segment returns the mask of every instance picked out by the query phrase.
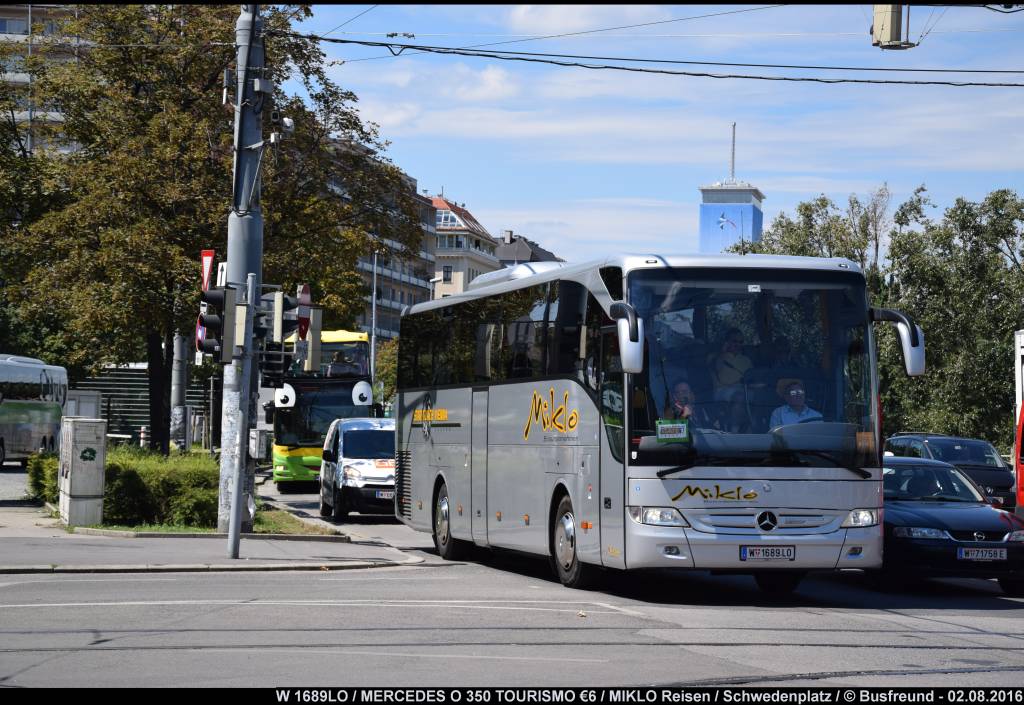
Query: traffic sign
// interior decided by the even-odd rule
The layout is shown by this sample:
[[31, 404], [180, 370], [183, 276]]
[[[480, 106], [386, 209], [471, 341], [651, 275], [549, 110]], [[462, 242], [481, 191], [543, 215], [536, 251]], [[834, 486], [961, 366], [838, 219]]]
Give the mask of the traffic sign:
[[202, 250], [201, 254], [202, 272], [202, 290], [205, 291], [209, 289], [209, 284], [212, 271], [212, 266], [216, 251], [212, 250]]

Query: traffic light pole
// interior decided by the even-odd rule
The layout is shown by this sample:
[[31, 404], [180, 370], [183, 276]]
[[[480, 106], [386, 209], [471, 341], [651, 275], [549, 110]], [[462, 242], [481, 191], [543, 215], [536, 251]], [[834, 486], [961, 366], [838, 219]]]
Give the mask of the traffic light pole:
[[[263, 219], [260, 206], [259, 165], [263, 147], [261, 113], [268, 96], [269, 86], [264, 75], [263, 23], [258, 14], [258, 5], [243, 5], [236, 27], [237, 64], [236, 74], [233, 188], [232, 209], [228, 219], [228, 237], [226, 278], [229, 283], [242, 283], [252, 274], [256, 281], [250, 282], [247, 301], [252, 302], [261, 290], [263, 234]], [[254, 371], [252, 366], [245, 368], [242, 360], [236, 360], [224, 368], [218, 532], [227, 532], [232, 519], [231, 504], [232, 488], [244, 476], [246, 489], [251, 490], [252, 484], [247, 462], [248, 416]], [[241, 342], [243, 348], [251, 350], [251, 320], [247, 325], [249, 338]]]
[[[248, 507], [246, 487], [246, 467], [248, 427], [250, 378], [253, 367], [252, 362], [254, 352], [253, 335], [254, 317], [258, 292], [255, 273], [248, 273], [247, 278], [245, 300], [244, 334], [241, 343], [236, 349], [240, 354], [233, 364], [237, 364], [241, 373], [235, 376], [233, 382], [237, 387], [234, 391], [241, 404], [234, 410], [238, 425], [235, 435], [235, 445], [232, 457], [234, 463], [233, 474], [233, 486], [230, 498], [230, 516], [228, 532], [230, 558], [239, 558], [240, 533], [244, 520], [244, 512]], [[223, 468], [224, 449], [222, 453], [222, 472]]]

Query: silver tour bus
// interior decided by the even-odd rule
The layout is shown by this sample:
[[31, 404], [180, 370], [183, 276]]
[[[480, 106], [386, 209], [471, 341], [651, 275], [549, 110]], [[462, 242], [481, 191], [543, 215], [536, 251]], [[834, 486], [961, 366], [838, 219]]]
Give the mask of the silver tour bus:
[[862, 271], [849, 260], [748, 255], [618, 256], [587, 264], [529, 263], [477, 277], [466, 292], [411, 307], [400, 321], [396, 433], [396, 517], [416, 530], [432, 532], [439, 555], [453, 560], [473, 544], [547, 555], [561, 582], [570, 587], [585, 587], [599, 569], [682, 568], [752, 574], [764, 591], [790, 592], [808, 570], [868, 569], [881, 567], [881, 433], [873, 321], [889, 321], [896, 325], [908, 375], [924, 372], [924, 334], [901, 312], [869, 307]]

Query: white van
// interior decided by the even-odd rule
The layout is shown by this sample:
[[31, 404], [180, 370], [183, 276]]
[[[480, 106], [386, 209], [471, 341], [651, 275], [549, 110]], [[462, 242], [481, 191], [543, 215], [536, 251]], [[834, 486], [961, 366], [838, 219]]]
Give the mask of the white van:
[[332, 422], [325, 437], [320, 474], [320, 516], [332, 516], [336, 520], [344, 520], [350, 511], [393, 515], [395, 491], [395, 420], [388, 418], [341, 418]]

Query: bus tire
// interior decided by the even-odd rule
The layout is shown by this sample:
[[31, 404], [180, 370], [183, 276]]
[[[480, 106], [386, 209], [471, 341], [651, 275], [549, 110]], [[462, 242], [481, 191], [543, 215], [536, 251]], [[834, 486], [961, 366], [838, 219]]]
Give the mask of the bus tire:
[[327, 517], [332, 515], [334, 509], [324, 501], [324, 491], [322, 479], [320, 483], [319, 510], [320, 517]]
[[468, 546], [467, 542], [454, 538], [451, 534], [451, 529], [447, 487], [442, 483], [438, 489], [434, 503], [433, 520], [433, 542], [440, 557], [446, 560], [458, 560], [464, 557], [467, 553]]
[[596, 581], [598, 569], [594, 566], [582, 563], [579, 559], [577, 549], [577, 525], [570, 497], [565, 494], [561, 499], [555, 512], [551, 530], [550, 557], [557, 577], [564, 586], [579, 589], [585, 589], [593, 585]]
[[343, 494], [337, 487], [333, 492], [332, 498], [333, 502], [333, 507], [332, 518], [337, 522], [345, 521], [348, 517], [348, 513]]
[[754, 578], [759, 588], [764, 592], [769, 594], [778, 595], [789, 594], [795, 591], [804, 576], [803, 572], [762, 572], [754, 574]]

